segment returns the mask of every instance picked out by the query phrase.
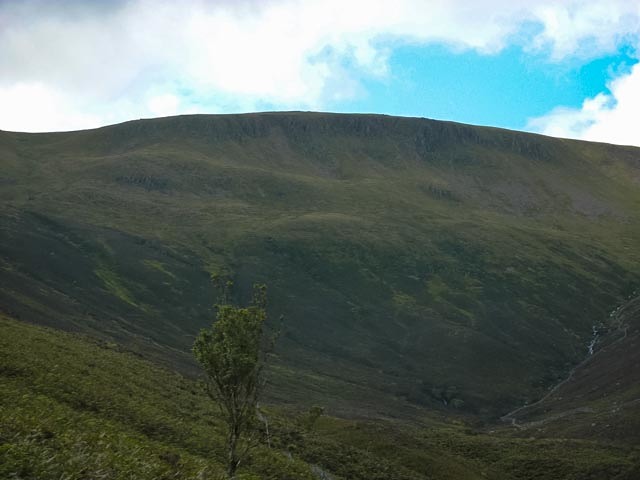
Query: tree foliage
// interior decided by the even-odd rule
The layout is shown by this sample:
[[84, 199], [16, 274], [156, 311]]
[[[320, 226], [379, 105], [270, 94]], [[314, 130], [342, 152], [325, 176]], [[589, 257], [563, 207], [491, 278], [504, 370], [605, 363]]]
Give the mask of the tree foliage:
[[257, 405], [263, 383], [261, 374], [265, 363], [263, 344], [263, 327], [267, 317], [266, 308], [266, 285], [254, 285], [253, 299], [248, 307], [240, 307], [229, 303], [228, 295], [223, 295], [223, 303], [217, 306], [216, 320], [211, 328], [202, 330], [196, 338], [193, 348], [193, 353], [206, 372], [208, 394], [217, 404], [228, 427], [227, 442], [227, 471], [229, 478], [234, 478], [236, 470], [254, 444]]

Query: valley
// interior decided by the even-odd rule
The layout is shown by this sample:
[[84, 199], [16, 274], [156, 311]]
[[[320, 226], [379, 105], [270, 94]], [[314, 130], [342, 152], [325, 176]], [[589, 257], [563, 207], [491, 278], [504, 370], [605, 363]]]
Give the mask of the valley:
[[[638, 290], [640, 275], [640, 149], [416, 118], [295, 112], [234, 115], [191, 115], [134, 121], [86, 131], [32, 134], [0, 131], [0, 310], [2, 314], [3, 448], [6, 465], [19, 469], [31, 455], [41, 459], [29, 478], [58, 478], [54, 466], [47, 467], [46, 456], [80, 449], [81, 465], [95, 464], [94, 476], [111, 468], [145, 471], [139, 478], [184, 478], [220, 468], [220, 437], [209, 446], [206, 432], [220, 430], [220, 420], [208, 412], [196, 382], [201, 374], [190, 352], [196, 333], [213, 322], [217, 292], [211, 280], [214, 275], [234, 280], [234, 300], [246, 303], [255, 282], [268, 285], [269, 331], [282, 330], [269, 366], [265, 401], [274, 425], [274, 450], [263, 447], [246, 473], [266, 478], [313, 478], [314, 465], [337, 478], [636, 478], [638, 461]], [[315, 404], [326, 408], [315, 434], [289, 420]], [[153, 460], [146, 466], [126, 451], [132, 448]], [[56, 464], [72, 465], [71, 453]]]

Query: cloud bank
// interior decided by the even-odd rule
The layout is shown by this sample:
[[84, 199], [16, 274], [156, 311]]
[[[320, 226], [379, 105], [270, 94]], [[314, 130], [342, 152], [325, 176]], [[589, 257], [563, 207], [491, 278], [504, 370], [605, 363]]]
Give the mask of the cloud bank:
[[630, 73], [614, 79], [609, 86], [610, 93], [601, 93], [594, 97], [585, 100], [581, 108], [577, 109], [558, 107], [546, 115], [530, 120], [527, 129], [552, 136], [590, 140], [627, 145], [640, 145], [640, 136], [638, 125], [640, 118], [640, 64], [635, 64]]
[[[0, 3], [0, 129], [27, 131], [67, 130], [94, 127], [135, 118], [199, 112], [218, 113], [276, 109], [325, 109], [363, 93], [363, 80], [390, 76], [389, 56], [400, 45], [445, 44], [454, 51], [472, 50], [488, 55], [497, 53], [515, 43], [533, 54], [546, 56], [553, 63], [568, 58], [586, 59], [614, 51], [623, 42], [638, 41], [640, 5], [624, 0], [527, 1], [486, 0], [474, 2], [455, 0], [338, 1], [334, 0], [260, 0], [163, 2], [146, 0], [106, 2], [51, 2], [30, 0]], [[579, 112], [560, 109], [530, 123], [533, 129], [587, 138], [608, 134], [598, 124], [628, 114], [629, 88], [623, 79], [611, 83], [611, 95], [588, 100]], [[598, 118], [577, 117], [590, 109], [600, 112]], [[637, 70], [629, 75], [637, 86]]]

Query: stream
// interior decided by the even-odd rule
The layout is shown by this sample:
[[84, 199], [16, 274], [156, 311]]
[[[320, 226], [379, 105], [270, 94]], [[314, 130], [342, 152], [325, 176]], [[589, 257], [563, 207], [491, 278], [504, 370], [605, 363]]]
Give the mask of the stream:
[[[572, 379], [574, 372], [592, 358], [596, 352], [596, 347], [601, 337], [601, 333], [605, 333], [610, 330], [615, 329], [619, 331], [623, 331], [623, 326], [620, 320], [620, 315], [626, 306], [630, 304], [633, 298], [637, 296], [639, 292], [635, 291], [629, 296], [628, 301], [620, 305], [610, 312], [609, 317], [609, 327], [602, 323], [597, 324], [592, 326], [592, 337], [587, 346], [587, 356], [579, 363], [575, 367], [571, 369], [567, 377], [552, 388], [541, 398], [535, 402], [530, 404], [525, 404], [508, 413], [500, 418], [500, 420], [513, 426], [519, 426], [514, 415], [527, 408], [540, 404], [554, 393], [563, 385]], [[626, 328], [624, 331], [624, 337], [626, 337]]]

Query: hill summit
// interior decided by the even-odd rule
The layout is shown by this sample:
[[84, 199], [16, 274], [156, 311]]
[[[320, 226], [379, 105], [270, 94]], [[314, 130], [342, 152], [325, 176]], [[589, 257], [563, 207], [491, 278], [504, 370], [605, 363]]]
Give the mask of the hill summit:
[[593, 331], [640, 284], [640, 150], [425, 119], [380, 116], [290, 112], [237, 115], [195, 115], [135, 121], [88, 131], [38, 134], [0, 132], [0, 307], [10, 316], [117, 341], [164, 364], [187, 372], [194, 369], [189, 350], [196, 332], [211, 321], [215, 295], [209, 277], [218, 273], [234, 279], [241, 300], [254, 282], [268, 283], [273, 314], [284, 314], [285, 321], [272, 372], [271, 398], [280, 402], [321, 403], [340, 413], [355, 415], [416, 415], [425, 406], [495, 417], [539, 397], [587, 355]]

